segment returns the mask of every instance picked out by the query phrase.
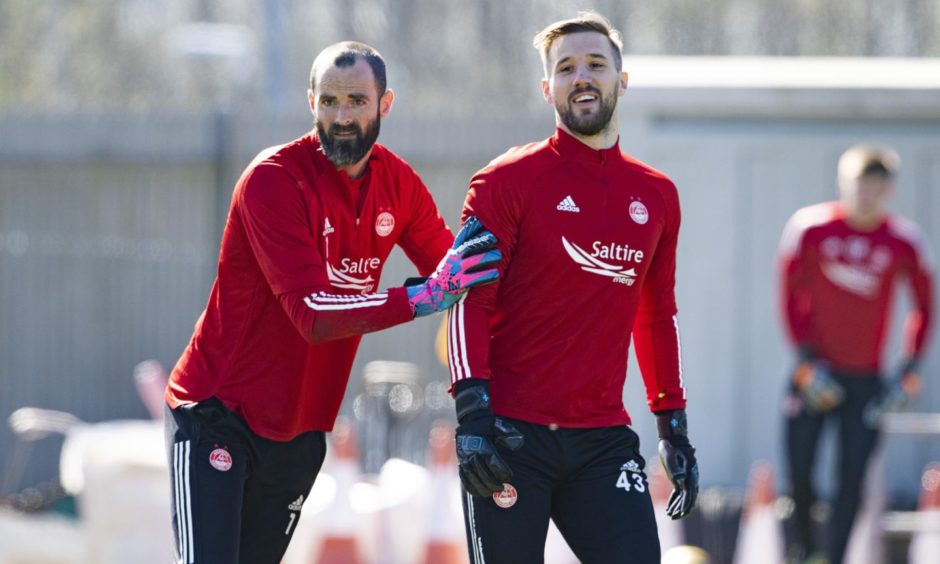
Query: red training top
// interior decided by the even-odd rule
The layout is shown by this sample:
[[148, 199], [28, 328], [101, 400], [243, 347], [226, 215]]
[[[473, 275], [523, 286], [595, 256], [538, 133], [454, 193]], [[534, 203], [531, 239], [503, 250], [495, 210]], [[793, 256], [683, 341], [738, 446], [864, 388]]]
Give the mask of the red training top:
[[171, 407], [215, 396], [245, 419], [256, 434], [282, 442], [310, 430], [331, 431], [362, 334], [390, 327], [414, 318], [404, 287], [375, 293], [383, 267], [394, 244], [398, 243], [423, 276], [431, 274], [454, 240], [420, 178], [402, 159], [376, 143], [363, 176], [353, 181], [327, 159], [313, 133], [289, 143], [263, 151], [253, 160], [236, 184], [222, 240], [217, 276], [205, 310], [197, 322], [192, 339], [171, 374], [166, 399]]
[[668, 177], [621, 152], [617, 145], [597, 152], [560, 129], [548, 140], [508, 150], [472, 178], [462, 217], [474, 214], [496, 236], [503, 255], [498, 283], [475, 288], [449, 314], [449, 351], [452, 382], [470, 378], [490, 379], [494, 413], [535, 423], [580, 428], [630, 424], [622, 399], [630, 340], [632, 333], [650, 407], [655, 411], [685, 407], [674, 291], [676, 251], [680, 214], [677, 190]]
[[904, 354], [916, 358], [923, 349], [929, 326], [932, 306], [932, 275], [923, 235], [912, 221], [890, 214], [872, 231], [859, 231], [848, 224], [840, 202], [828, 202], [804, 208], [796, 212], [785, 227], [779, 250], [782, 307], [789, 335], [796, 345], [807, 347], [837, 370], [875, 374], [880, 370], [883, 344], [895, 281], [901, 276], [908, 278], [913, 289], [914, 307], [907, 318], [904, 340]]

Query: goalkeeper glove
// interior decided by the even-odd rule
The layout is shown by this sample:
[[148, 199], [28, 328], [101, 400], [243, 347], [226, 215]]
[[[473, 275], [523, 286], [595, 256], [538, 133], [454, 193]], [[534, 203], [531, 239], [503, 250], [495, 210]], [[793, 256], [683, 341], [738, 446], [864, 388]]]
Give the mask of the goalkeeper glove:
[[901, 366], [892, 380], [885, 386], [883, 390], [866, 405], [863, 415], [866, 425], [874, 430], [880, 426], [885, 413], [901, 411], [919, 394], [921, 386], [920, 379], [917, 373], [918, 360], [914, 359], [907, 359]]
[[432, 275], [426, 279], [410, 279], [405, 282], [410, 304], [416, 318], [424, 316], [447, 309], [457, 302], [464, 293], [472, 287], [493, 282], [499, 277], [495, 266], [501, 259], [500, 250], [493, 248], [497, 242], [495, 236], [484, 228], [475, 216], [470, 216], [458, 233], [452, 246]]
[[474, 496], [487, 497], [503, 490], [503, 484], [510, 481], [512, 477], [512, 471], [496, 450], [497, 445], [515, 451], [522, 447], [524, 440], [523, 435], [513, 427], [494, 415], [490, 406], [489, 389], [489, 382], [485, 380], [471, 379], [456, 383], [456, 404], [458, 424], [456, 431], [456, 448], [459, 470], [459, 475], [465, 489]]
[[695, 505], [699, 489], [699, 471], [694, 454], [695, 450], [690, 444], [687, 433], [687, 417], [684, 409], [676, 409], [656, 413], [658, 434], [660, 438], [659, 447], [660, 459], [668, 477], [673, 484], [674, 490], [668, 501], [666, 512], [672, 520], [680, 519], [688, 515]]
[[800, 394], [809, 411], [822, 412], [828, 411], [838, 406], [843, 401], [845, 394], [843, 387], [834, 379], [824, 365], [819, 362], [808, 348], [802, 347], [799, 351], [799, 360], [793, 374], [793, 382], [796, 389]]

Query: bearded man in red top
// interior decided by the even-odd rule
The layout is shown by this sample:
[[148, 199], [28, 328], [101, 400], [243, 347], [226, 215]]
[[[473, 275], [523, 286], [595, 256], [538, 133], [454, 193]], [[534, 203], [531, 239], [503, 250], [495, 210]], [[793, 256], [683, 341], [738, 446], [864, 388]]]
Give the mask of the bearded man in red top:
[[[326, 48], [313, 62], [308, 100], [315, 119], [315, 131], [292, 142], [265, 150], [246, 168], [235, 188], [222, 240], [217, 275], [206, 309], [198, 320], [191, 340], [172, 372], [167, 390], [167, 442], [174, 498], [173, 519], [178, 563], [280, 563], [325, 454], [325, 432], [332, 430], [362, 334], [389, 327], [451, 307], [468, 288], [495, 280], [497, 272], [488, 266], [499, 259], [494, 237], [472, 218], [454, 240], [425, 186], [406, 162], [376, 142], [382, 118], [389, 113], [394, 95], [387, 87], [384, 59], [373, 49], [361, 43], [345, 42]], [[426, 278], [381, 292], [377, 290], [384, 263], [396, 243]]]
[[543, 96], [555, 109], [557, 129], [549, 139], [507, 151], [474, 176], [463, 208], [464, 219], [475, 215], [499, 239], [501, 282], [472, 290], [449, 314], [449, 356], [459, 424], [456, 439], [470, 554], [473, 563], [542, 563], [549, 519], [554, 521], [581, 563], [660, 563], [660, 546], [638, 439], [622, 401], [631, 336], [646, 388], [647, 403], [657, 417], [662, 457], [675, 488], [667, 513], [674, 518], [684, 517], [694, 506], [698, 488], [698, 466], [686, 432], [686, 393], [681, 369], [675, 292], [676, 249], [680, 220], [678, 192], [667, 176], [620, 151], [617, 103], [626, 90], [627, 76], [622, 67], [620, 34], [600, 15], [591, 12], [548, 26], [534, 40], [544, 62]]
[[[810, 509], [816, 498], [811, 478], [819, 438], [826, 420], [838, 422], [838, 490], [831, 514], [826, 556], [830, 564], [842, 563], [860, 500], [865, 471], [878, 437], [879, 419], [887, 402], [916, 396], [921, 386], [917, 371], [929, 331], [932, 308], [932, 268], [923, 236], [914, 222], [887, 211], [886, 205], [900, 161], [895, 151], [883, 147], [859, 145], [844, 152], [838, 164], [839, 201], [818, 204], [797, 211], [785, 227], [780, 246], [781, 300], [786, 328], [800, 359], [791, 379], [785, 404], [788, 471], [795, 508], [797, 541], [791, 549], [795, 558], [813, 557], [820, 550], [813, 536]], [[910, 284], [914, 300], [905, 327], [902, 362], [887, 383], [882, 376], [882, 352], [895, 284], [903, 279]]]

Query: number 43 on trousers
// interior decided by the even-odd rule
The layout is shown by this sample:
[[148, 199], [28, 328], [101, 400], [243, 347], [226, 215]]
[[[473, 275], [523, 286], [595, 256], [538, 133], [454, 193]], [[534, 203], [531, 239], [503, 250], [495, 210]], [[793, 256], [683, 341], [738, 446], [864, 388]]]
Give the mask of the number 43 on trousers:
[[[622, 488], [626, 491], [630, 492], [632, 488], [639, 492], [643, 492], [647, 489], [642, 474], [638, 464], [633, 460], [631, 460], [621, 467], [621, 472], [616, 483], [616, 488]], [[631, 477], [634, 483], [631, 484]]]

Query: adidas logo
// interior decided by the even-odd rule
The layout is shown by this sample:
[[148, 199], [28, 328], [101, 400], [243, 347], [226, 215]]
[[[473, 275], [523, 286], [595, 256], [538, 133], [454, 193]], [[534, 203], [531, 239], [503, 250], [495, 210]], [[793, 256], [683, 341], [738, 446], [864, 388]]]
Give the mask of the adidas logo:
[[580, 208], [576, 205], [570, 194], [556, 206], [556, 210], [576, 213], [580, 213]]
[[328, 218], [326, 218], [324, 224], [324, 229], [322, 233], [323, 237], [334, 232], [334, 229], [331, 224]]
[[621, 471], [640, 472], [640, 468], [638, 463], [635, 460], [631, 460], [621, 466]]
[[289, 511], [300, 512], [302, 508], [304, 497], [305, 496], [301, 495], [288, 506]]

